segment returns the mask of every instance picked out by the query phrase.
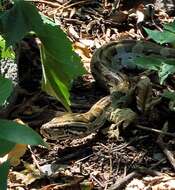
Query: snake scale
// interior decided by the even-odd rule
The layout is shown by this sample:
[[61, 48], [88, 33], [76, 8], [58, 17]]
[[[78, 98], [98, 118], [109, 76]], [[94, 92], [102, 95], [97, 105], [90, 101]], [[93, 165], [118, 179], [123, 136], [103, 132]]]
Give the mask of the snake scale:
[[[128, 98], [137, 87], [142, 83], [146, 81], [150, 83], [149, 77], [143, 77], [141, 73], [145, 73], [143, 70], [138, 68], [134, 62], [137, 57], [150, 57], [152, 56], [161, 58], [163, 57], [169, 59], [175, 59], [175, 49], [164, 47], [151, 42], [146, 41], [126, 40], [120, 40], [122, 41], [111, 42], [107, 44], [96, 50], [92, 57], [91, 62], [91, 70], [92, 74], [96, 81], [103, 87], [109, 91], [110, 95], [103, 98], [93, 105], [89, 111], [85, 113], [68, 113], [58, 117], [53, 118], [52, 120], [42, 126], [40, 131], [42, 135], [49, 139], [57, 140], [64, 139], [72, 139], [81, 137], [86, 136], [100, 129], [105, 123], [107, 121], [111, 123], [111, 125], [108, 130], [108, 134], [113, 137], [118, 137], [118, 126], [120, 125], [127, 126], [133, 123], [137, 120], [137, 115], [131, 108], [127, 107], [128, 102]], [[114, 99], [115, 104], [111, 98], [113, 93], [119, 94]], [[132, 75], [128, 74], [132, 72]], [[124, 102], [124, 107], [122, 103]]]

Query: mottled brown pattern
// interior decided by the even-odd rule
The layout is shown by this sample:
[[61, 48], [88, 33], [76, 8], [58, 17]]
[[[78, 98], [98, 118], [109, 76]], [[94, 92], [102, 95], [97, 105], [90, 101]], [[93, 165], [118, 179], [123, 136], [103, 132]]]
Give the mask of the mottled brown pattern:
[[[153, 55], [157, 57], [165, 57], [164, 50], [168, 56], [167, 52], [171, 52], [171, 58], [173, 57], [175, 60], [175, 49], [163, 48], [164, 51], [162, 51], [162, 46], [157, 45], [153, 43], [144, 41], [128, 40], [122, 40], [124, 41], [112, 42], [103, 46], [96, 51], [93, 56], [91, 62], [91, 70], [92, 74], [97, 82], [98, 82], [110, 92], [110, 94], [117, 93], [123, 94], [117, 97], [111, 103], [111, 96], [104, 97], [100, 100], [87, 112], [82, 114], [76, 113], [72, 113], [59, 117], [55, 118], [41, 127], [41, 133], [47, 138], [56, 140], [57, 139], [61, 139], [76, 138], [87, 135], [97, 130], [103, 126], [106, 121], [112, 122], [116, 124], [120, 122], [118, 121], [120, 118], [123, 123], [125, 122], [123, 119], [126, 118], [126, 122], [128, 124], [134, 122], [137, 117], [137, 114], [129, 108], [120, 109], [121, 101], [124, 101], [125, 106], [130, 100], [130, 96], [132, 96], [132, 92], [135, 91], [137, 84], [141, 81], [147, 79], [139, 76], [139, 72], [135, 75], [133, 74], [137, 72], [132, 72], [133, 75], [127, 75], [123, 72], [122, 68], [118, 69], [112, 64], [120, 65], [124, 67], [127, 61], [132, 61], [137, 57]], [[115, 131], [115, 126], [109, 128], [108, 134], [116, 136], [119, 134], [113, 134], [113, 131]], [[135, 67], [130, 69], [134, 71]], [[140, 70], [141, 74], [144, 70]], [[130, 67], [129, 63], [127, 67]], [[116, 123], [114, 121], [114, 120], [118, 122]]]

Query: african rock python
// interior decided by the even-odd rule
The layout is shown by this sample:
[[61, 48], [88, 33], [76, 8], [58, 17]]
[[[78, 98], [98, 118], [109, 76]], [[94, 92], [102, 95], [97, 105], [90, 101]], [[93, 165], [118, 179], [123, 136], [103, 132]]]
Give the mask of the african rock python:
[[[98, 83], [109, 91], [110, 91], [110, 95], [103, 98], [96, 103], [88, 112], [84, 113], [68, 113], [62, 116], [54, 118], [49, 122], [43, 125], [40, 130], [42, 135], [49, 139], [59, 140], [60, 139], [70, 139], [82, 137], [97, 131], [97, 130], [103, 126], [106, 121], [113, 123], [109, 128], [108, 132], [110, 136], [118, 138], [118, 126], [122, 125], [125, 127], [136, 121], [138, 115], [128, 106], [130, 98], [135, 91], [139, 92], [139, 87], [143, 88], [144, 84], [146, 86], [145, 88], [149, 89], [148, 85], [152, 84], [147, 76], [145, 76], [143, 70], [139, 70], [134, 63], [135, 58], [145, 56], [152, 57], [150, 56], [162, 57], [166, 58], [175, 59], [175, 49], [170, 48], [166, 48], [150, 42], [145, 41], [127, 40], [122, 40], [124, 41], [112, 42], [103, 46], [96, 51], [93, 56], [91, 62], [91, 72], [95, 79]], [[143, 112], [149, 110], [148, 105], [147, 107], [139, 109]], [[132, 73], [136, 74], [129, 75], [128, 69]], [[155, 100], [154, 103], [150, 103], [150, 107], [155, 104]], [[140, 100], [136, 101], [139, 102]]]

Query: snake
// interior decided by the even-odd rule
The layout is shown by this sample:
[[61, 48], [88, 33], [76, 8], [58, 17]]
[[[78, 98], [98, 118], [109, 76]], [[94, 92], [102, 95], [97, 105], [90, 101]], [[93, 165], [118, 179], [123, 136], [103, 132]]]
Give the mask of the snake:
[[171, 59], [169, 60], [175, 59], [175, 49], [161, 46], [152, 42], [141, 40], [140, 41], [136, 40], [129, 39], [127, 40], [121, 40], [108, 43], [102, 46], [96, 50], [92, 57], [90, 65], [92, 74], [95, 80], [98, 84], [109, 92], [109, 95], [104, 97], [95, 103], [90, 109], [90, 110], [84, 113], [66, 113], [62, 116], [56, 117], [41, 126], [40, 133], [48, 139], [56, 140], [69, 139], [73, 139], [83, 137], [97, 131], [102, 128], [106, 122], [110, 122], [111, 124], [108, 130], [108, 134], [113, 137], [118, 137], [118, 128], [115, 126], [123, 125], [126, 127], [137, 121], [138, 114], [129, 107], [127, 107], [128, 102], [128, 98], [135, 90], [139, 86], [138, 83], [145, 81], [150, 81], [147, 77], [143, 79], [142, 73], [144, 73], [144, 69], [138, 67], [135, 62], [137, 58], [145, 58], [155, 57], [160, 59], [162, 58]]

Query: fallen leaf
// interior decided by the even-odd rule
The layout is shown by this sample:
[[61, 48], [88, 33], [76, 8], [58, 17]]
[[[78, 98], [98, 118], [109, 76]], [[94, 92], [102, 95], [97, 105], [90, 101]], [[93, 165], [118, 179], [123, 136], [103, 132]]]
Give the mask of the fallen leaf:
[[[16, 166], [20, 164], [20, 159], [25, 153], [27, 149], [27, 145], [25, 144], [16, 144], [14, 148], [8, 153], [8, 159], [10, 160], [10, 164], [13, 166]], [[15, 121], [20, 124], [24, 124], [21, 120], [17, 119]]]
[[144, 77], [146, 78], [142, 78], [138, 83], [136, 87], [136, 102], [138, 110], [142, 112], [143, 113], [145, 113], [150, 109], [152, 100], [152, 88], [150, 80], [148, 77]]

